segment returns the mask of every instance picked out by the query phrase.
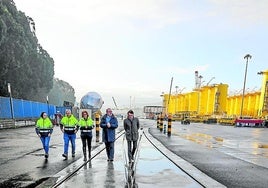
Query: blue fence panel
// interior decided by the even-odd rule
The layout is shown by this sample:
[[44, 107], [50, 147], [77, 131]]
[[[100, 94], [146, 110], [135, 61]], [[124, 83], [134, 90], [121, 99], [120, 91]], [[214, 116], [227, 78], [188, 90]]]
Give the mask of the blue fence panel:
[[49, 106], [45, 103], [40, 103], [40, 108], [41, 106], [42, 111], [46, 112], [48, 115], [49, 111]]
[[51, 105], [50, 103], [49, 108], [48, 114], [51, 119], [55, 118], [54, 117], [54, 114], [56, 114], [56, 106], [55, 105]]
[[13, 107], [14, 117], [15, 119], [19, 118], [23, 118], [24, 117], [23, 114], [24, 116], [23, 109], [22, 100], [20, 99], [13, 99], [13, 105], [14, 109]]
[[33, 106], [32, 104], [33, 108], [33, 117], [40, 117], [40, 115], [43, 111], [47, 111], [44, 109], [44, 106], [43, 108], [39, 102], [32, 102]]
[[0, 118], [12, 118], [11, 111], [10, 102], [10, 98], [6, 97], [0, 97]]
[[56, 112], [56, 108], [55, 105], [43, 103], [37, 102], [31, 102], [36, 104], [32, 105], [33, 107], [33, 111], [34, 117], [39, 117], [42, 112], [46, 112], [50, 118], [54, 118], [53, 117]]
[[37, 102], [33, 102], [32, 100], [31, 105], [32, 109], [31, 107], [32, 111], [32, 117], [35, 118], [40, 116], [40, 114], [38, 110], [37, 112], [38, 107], [38, 103]]
[[24, 111], [24, 117], [27, 118], [32, 118], [33, 116], [32, 112], [33, 113], [31, 102], [32, 104], [32, 101], [24, 101], [23, 105]]
[[72, 107], [58, 106], [56, 107], [56, 111], [59, 111], [62, 115], [66, 115], [65, 114], [66, 109], [71, 109], [72, 111]]
[[[54, 114], [56, 114], [57, 108], [55, 105], [44, 103], [19, 99], [16, 99], [12, 98], [13, 114], [15, 119], [30, 118], [36, 118], [40, 117], [41, 112], [47, 112], [49, 116], [52, 120], [54, 118]], [[0, 118], [5, 119], [11, 119], [12, 117], [11, 107], [10, 102], [10, 98], [8, 97], [0, 97]], [[66, 107], [62, 107], [63, 113], [64, 115]]]

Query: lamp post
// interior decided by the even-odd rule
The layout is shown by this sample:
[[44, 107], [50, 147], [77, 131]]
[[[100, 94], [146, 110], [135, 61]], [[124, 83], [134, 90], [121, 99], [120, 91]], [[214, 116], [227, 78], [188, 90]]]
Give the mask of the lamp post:
[[14, 118], [14, 114], [13, 107], [13, 103], [11, 91], [11, 86], [9, 82], [7, 86], [8, 86], [8, 92], [10, 96], [10, 104], [11, 116], [13, 120]]
[[47, 112], [49, 117], [49, 98], [50, 97], [46, 96], [47, 108]]
[[169, 93], [168, 104], [167, 105], [166, 114], [165, 115], [169, 114], [168, 113], [169, 104], [170, 100], [171, 92], [173, 80], [173, 76], [171, 79], [171, 81]]
[[241, 109], [240, 114], [240, 118], [243, 119], [243, 108], [244, 102], [245, 88], [246, 82], [247, 72], [248, 64], [248, 60], [252, 58], [253, 57], [249, 54], [248, 54], [244, 56], [244, 59], [246, 59], [246, 65], [244, 78], [243, 91], [242, 96]]

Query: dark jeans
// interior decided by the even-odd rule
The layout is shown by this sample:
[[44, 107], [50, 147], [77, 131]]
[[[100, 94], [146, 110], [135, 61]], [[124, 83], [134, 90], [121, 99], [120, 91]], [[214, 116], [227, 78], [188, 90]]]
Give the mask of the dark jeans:
[[113, 160], [114, 158], [114, 142], [105, 142], [107, 156], [109, 160]]
[[80, 135], [82, 142], [82, 147], [84, 155], [86, 155], [86, 146], [88, 146], [88, 151], [90, 156], [91, 154], [91, 148], [92, 136], [91, 136], [87, 134], [81, 134], [81, 137]]
[[[128, 155], [129, 161], [132, 160], [134, 160], [134, 156], [137, 146], [137, 141], [127, 141], [128, 147]], [[133, 148], [132, 146], [133, 143]]]

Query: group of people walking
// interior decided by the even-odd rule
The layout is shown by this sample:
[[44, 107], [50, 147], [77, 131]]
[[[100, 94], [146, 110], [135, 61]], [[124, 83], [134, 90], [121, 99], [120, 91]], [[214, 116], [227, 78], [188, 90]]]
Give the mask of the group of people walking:
[[[80, 137], [82, 141], [82, 149], [85, 162], [86, 160], [91, 158], [91, 144], [93, 135], [92, 130], [94, 127], [94, 122], [89, 115], [87, 111], [82, 111], [82, 117], [78, 121], [72, 113], [70, 109], [66, 109], [65, 115], [60, 122], [60, 128], [63, 133], [64, 147], [64, 151], [62, 155], [66, 161], [68, 157], [69, 142], [71, 142], [71, 156], [75, 157], [76, 146], [75, 142], [76, 138], [76, 134], [80, 129]], [[113, 161], [115, 151], [114, 147], [115, 139], [116, 132], [115, 131], [118, 126], [118, 121], [116, 117], [112, 112], [111, 108], [106, 108], [106, 114], [102, 116], [100, 122], [100, 126], [102, 129], [102, 140], [105, 144], [106, 151], [107, 157], [107, 161]], [[133, 162], [135, 152], [137, 148], [137, 143], [139, 136], [138, 131], [140, 127], [139, 118], [134, 117], [134, 113], [131, 109], [127, 113], [127, 118], [123, 122], [128, 148], [128, 153], [129, 163]], [[45, 153], [46, 160], [49, 156], [49, 146], [50, 138], [53, 132], [53, 125], [46, 112], [42, 112], [39, 119], [37, 120], [35, 129], [37, 134], [40, 137]]]

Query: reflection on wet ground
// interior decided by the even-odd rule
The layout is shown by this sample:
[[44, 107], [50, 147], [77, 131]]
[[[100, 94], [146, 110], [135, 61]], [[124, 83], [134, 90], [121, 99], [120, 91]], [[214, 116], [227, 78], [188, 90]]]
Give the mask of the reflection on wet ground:
[[194, 187], [203, 187], [197, 183], [191, 178], [176, 166], [173, 162], [169, 160], [162, 154], [157, 150], [144, 138], [144, 140], [141, 145], [141, 149], [139, 154], [139, 158], [137, 166], [136, 177], [136, 182], [139, 187], [148, 187], [148, 188], [153, 186], [154, 188], [161, 187], [185, 187], [189, 188]]
[[[203, 187], [195, 181], [181, 170], [172, 162], [157, 150], [151, 144], [145, 137], [142, 137], [136, 163], [135, 184], [133, 185], [140, 187], [183, 187], [191, 188], [192, 187]], [[115, 149], [115, 158], [114, 162], [107, 162], [105, 150], [98, 155], [90, 161], [80, 170], [72, 177], [61, 185], [59, 187], [71, 187], [75, 186], [82, 187], [123, 187], [127, 185], [128, 177], [126, 167], [129, 169], [128, 164], [124, 157], [126, 150], [125, 144], [123, 144], [123, 138], [119, 138], [116, 142]]]
[[[177, 122], [172, 122], [172, 136], [168, 139], [165, 134], [161, 133], [156, 129], [151, 129], [154, 137], [162, 141], [162, 143], [177, 155], [181, 156], [184, 160], [188, 161], [217, 181], [222, 182], [230, 187], [236, 187], [240, 185], [255, 187], [260, 187], [261, 183], [267, 182], [268, 154], [268, 141], [267, 133], [268, 129], [238, 128], [222, 126], [198, 124], [182, 125]], [[3, 130], [0, 137], [1, 149], [0, 164], [1, 168], [0, 175], [3, 187], [19, 187], [32, 186], [40, 184], [40, 187], [50, 187], [62, 177], [61, 171], [64, 169], [64, 174], [69, 173], [85, 162], [82, 161], [81, 142], [78, 136], [77, 143], [77, 154], [75, 158], [70, 158], [64, 162], [61, 155], [63, 146], [61, 131], [56, 128], [53, 133], [50, 156], [48, 160], [44, 160], [43, 152], [39, 140], [31, 127], [11, 130]], [[130, 171], [125, 165], [124, 154], [122, 144], [122, 137], [116, 143], [116, 159], [112, 164], [108, 163], [104, 152], [96, 157], [79, 171], [75, 173], [74, 178], [69, 179], [62, 187], [67, 187], [71, 186], [80, 187], [124, 187], [128, 177], [126, 174]], [[135, 182], [140, 187], [151, 187], [152, 182], [156, 188], [157, 187], [170, 185], [174, 187], [182, 187], [188, 180], [183, 179], [180, 171], [175, 171], [173, 166], [168, 165], [167, 159], [159, 153], [155, 152], [144, 137], [141, 144], [136, 167]], [[143, 126], [156, 127], [156, 122], [147, 120], [142, 121]], [[93, 140], [94, 152], [101, 144]], [[200, 181], [200, 173], [190, 173]], [[194, 184], [191, 182], [185, 186], [189, 187]], [[177, 186], [173, 186], [172, 182], [178, 182]], [[182, 169], [189, 169], [188, 165]], [[183, 162], [179, 160], [180, 167]], [[166, 155], [170, 158], [170, 153]], [[258, 174], [257, 178], [254, 174]], [[178, 159], [171, 159], [175, 161]]]
[[[265, 130], [261, 128], [257, 129], [247, 128], [237, 128], [229, 127], [231, 130], [225, 129], [233, 133], [230, 138], [227, 133], [221, 134], [225, 136], [223, 137], [219, 136], [215, 136], [216, 131], [215, 127], [211, 127], [211, 134], [198, 132], [188, 132], [189, 129], [185, 128], [180, 132], [174, 131], [172, 134], [191, 141], [209, 148], [213, 148], [224, 153], [241, 159], [260, 166], [267, 167], [268, 165], [268, 143], [259, 141], [259, 138], [262, 138]], [[248, 133], [251, 133], [250, 137], [244, 140], [240, 138], [242, 134], [248, 135]], [[209, 128], [206, 126], [206, 132], [209, 132]], [[236, 137], [236, 133], [237, 135], [239, 138]]]

